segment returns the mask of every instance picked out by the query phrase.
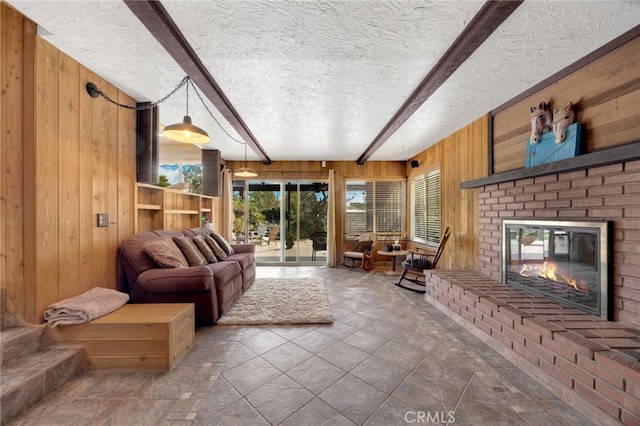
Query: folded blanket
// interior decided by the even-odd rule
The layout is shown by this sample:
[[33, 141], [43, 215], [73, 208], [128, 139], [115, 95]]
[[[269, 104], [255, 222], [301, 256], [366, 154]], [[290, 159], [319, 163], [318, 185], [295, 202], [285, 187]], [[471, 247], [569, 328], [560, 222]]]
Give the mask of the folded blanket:
[[128, 294], [105, 288], [95, 287], [80, 295], [57, 302], [49, 306], [45, 311], [43, 315], [45, 321], [49, 322], [51, 326], [85, 323], [114, 311], [124, 305], [130, 299]]

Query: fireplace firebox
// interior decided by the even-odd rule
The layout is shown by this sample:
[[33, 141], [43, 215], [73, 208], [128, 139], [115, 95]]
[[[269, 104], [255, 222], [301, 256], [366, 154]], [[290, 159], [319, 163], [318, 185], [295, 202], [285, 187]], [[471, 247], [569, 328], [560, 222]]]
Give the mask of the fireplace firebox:
[[609, 288], [609, 264], [611, 221], [603, 221], [508, 220], [504, 220], [502, 230], [502, 270], [503, 282], [549, 297], [561, 303], [609, 320], [610, 311]]

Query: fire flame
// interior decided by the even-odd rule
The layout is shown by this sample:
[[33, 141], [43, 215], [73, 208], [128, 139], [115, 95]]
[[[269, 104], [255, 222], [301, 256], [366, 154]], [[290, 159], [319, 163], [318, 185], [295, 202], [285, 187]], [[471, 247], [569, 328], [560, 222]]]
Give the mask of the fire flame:
[[588, 289], [588, 285], [581, 280], [579, 281], [569, 276], [567, 276], [557, 271], [557, 263], [544, 261], [542, 265], [537, 265], [531, 266], [524, 264], [519, 274], [526, 277], [529, 277], [533, 275], [558, 282], [563, 282], [584, 293], [587, 293]]

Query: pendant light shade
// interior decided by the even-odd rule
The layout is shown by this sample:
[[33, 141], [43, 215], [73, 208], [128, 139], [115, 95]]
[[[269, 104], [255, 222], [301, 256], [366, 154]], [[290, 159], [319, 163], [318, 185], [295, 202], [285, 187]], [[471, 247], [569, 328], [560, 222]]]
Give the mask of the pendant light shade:
[[234, 176], [239, 177], [254, 177], [258, 176], [257, 172], [250, 168], [246, 167], [243, 167], [234, 172]]
[[258, 173], [254, 170], [248, 167], [247, 156], [247, 145], [246, 143], [244, 144], [245, 150], [245, 156], [244, 167], [242, 167], [237, 170], [233, 173], [234, 176], [239, 177], [254, 177], [258, 176]]
[[192, 124], [190, 115], [185, 115], [183, 121], [184, 122], [170, 125], [165, 127], [162, 133], [165, 137], [178, 142], [200, 144], [204, 144], [208, 143], [210, 139], [206, 131]]
[[208, 143], [210, 139], [206, 131], [192, 124], [191, 118], [189, 115], [189, 84], [186, 84], [186, 114], [183, 119], [182, 123], [173, 124], [166, 127], [162, 132], [163, 136], [175, 141], [184, 143], [203, 144]]

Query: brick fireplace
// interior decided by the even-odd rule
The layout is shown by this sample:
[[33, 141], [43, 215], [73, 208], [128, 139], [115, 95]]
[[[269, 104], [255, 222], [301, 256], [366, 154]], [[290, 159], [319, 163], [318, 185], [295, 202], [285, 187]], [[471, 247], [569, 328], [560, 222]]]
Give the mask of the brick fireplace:
[[[580, 410], [589, 413], [601, 424], [640, 424], [640, 287], [640, 164], [639, 160], [598, 163], [598, 153], [584, 155], [586, 161], [597, 163], [581, 168], [563, 168], [567, 163], [543, 169], [538, 173], [515, 171], [463, 184], [463, 188], [477, 188], [479, 205], [479, 271], [426, 271], [426, 299], [568, 403]], [[562, 224], [567, 221], [606, 223], [609, 242], [607, 274], [610, 278], [607, 286], [610, 302], [605, 318], [541, 294], [503, 283], [503, 222], [510, 222], [526, 221]], [[579, 254], [586, 258], [591, 239], [587, 236]], [[560, 257], [566, 253], [558, 247], [556, 254]]]
[[515, 180], [486, 186], [479, 188], [479, 223], [480, 231], [479, 272], [500, 281], [502, 277], [502, 223], [503, 219], [604, 220], [613, 222], [612, 243], [612, 316], [613, 321], [623, 321], [640, 329], [640, 161], [629, 161], [588, 169]]

